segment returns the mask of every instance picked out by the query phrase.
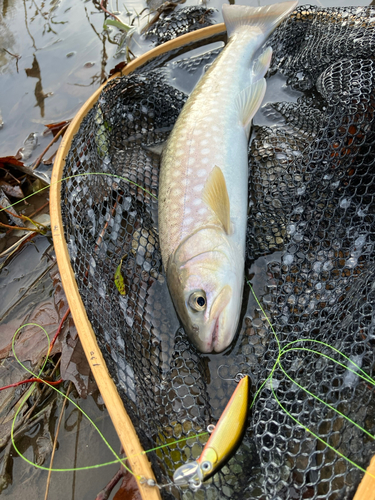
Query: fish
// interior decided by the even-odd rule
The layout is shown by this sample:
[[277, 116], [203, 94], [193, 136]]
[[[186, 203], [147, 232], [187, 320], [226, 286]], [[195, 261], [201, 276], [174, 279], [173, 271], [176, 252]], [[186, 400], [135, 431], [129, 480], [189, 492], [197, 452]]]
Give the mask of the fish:
[[175, 308], [189, 339], [201, 353], [221, 352], [230, 345], [236, 333], [240, 315], [244, 282], [245, 243], [248, 201], [248, 145], [252, 118], [261, 105], [266, 89], [265, 75], [270, 65], [273, 49], [267, 48], [258, 56], [259, 50], [272, 31], [294, 10], [298, 2], [291, 1], [259, 7], [223, 5], [223, 14], [228, 36], [228, 43], [198, 83], [185, 103], [162, 152], [159, 181], [158, 214], [160, 248], [168, 286]]
[[226, 462], [238, 445], [244, 430], [247, 416], [248, 406], [249, 382], [249, 378], [247, 375], [240, 380], [237, 386], [214, 429], [201, 454], [197, 460], [183, 465], [176, 470], [173, 477], [174, 483], [179, 486], [189, 485], [193, 488], [199, 488], [204, 480], [214, 473]]

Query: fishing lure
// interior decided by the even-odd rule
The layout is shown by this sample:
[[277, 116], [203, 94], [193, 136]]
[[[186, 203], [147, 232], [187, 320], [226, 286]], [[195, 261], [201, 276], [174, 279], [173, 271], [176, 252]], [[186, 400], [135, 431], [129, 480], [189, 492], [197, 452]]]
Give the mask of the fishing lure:
[[185, 464], [176, 470], [173, 477], [174, 483], [179, 486], [189, 485], [193, 490], [199, 489], [205, 479], [214, 472], [218, 470], [229, 457], [239, 443], [244, 427], [246, 421], [248, 405], [249, 377], [245, 376], [239, 383], [214, 429], [200, 456], [196, 461]]

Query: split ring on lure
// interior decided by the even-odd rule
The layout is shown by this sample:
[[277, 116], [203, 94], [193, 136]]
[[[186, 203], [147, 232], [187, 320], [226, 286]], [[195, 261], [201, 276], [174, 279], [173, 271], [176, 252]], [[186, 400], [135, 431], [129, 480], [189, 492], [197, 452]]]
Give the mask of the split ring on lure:
[[213, 431], [200, 456], [197, 460], [183, 465], [176, 470], [173, 477], [174, 483], [179, 486], [189, 485], [193, 490], [199, 489], [203, 481], [210, 475], [222, 466], [239, 443], [244, 427], [246, 421], [248, 405], [249, 377], [245, 376], [238, 384], [225, 409]]

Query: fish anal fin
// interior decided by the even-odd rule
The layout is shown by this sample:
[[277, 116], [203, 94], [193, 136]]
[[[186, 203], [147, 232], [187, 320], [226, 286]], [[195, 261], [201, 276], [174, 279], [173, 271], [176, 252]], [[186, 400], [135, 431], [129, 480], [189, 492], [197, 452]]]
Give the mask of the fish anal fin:
[[238, 109], [239, 114], [239, 118], [244, 127], [247, 127], [250, 123], [255, 114], [261, 105], [265, 94], [266, 88], [266, 82], [264, 78], [260, 79], [239, 93], [236, 98], [236, 105]]
[[226, 233], [231, 234], [230, 207], [230, 203], [225, 178], [221, 169], [217, 166], [215, 166], [209, 176], [204, 187], [202, 199], [213, 211], [215, 213], [222, 224]]

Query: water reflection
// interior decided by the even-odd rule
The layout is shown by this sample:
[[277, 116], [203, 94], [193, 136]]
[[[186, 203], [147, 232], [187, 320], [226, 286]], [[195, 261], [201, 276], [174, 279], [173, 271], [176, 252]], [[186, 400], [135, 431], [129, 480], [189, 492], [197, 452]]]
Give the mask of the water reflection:
[[38, 78], [36, 83], [34, 92], [36, 100], [36, 106], [40, 107], [40, 112], [42, 117], [44, 117], [45, 111], [45, 107], [44, 102], [46, 98], [50, 95], [44, 93], [42, 87], [42, 82], [40, 68], [36, 57], [34, 53], [32, 67], [25, 70], [27, 77]]

